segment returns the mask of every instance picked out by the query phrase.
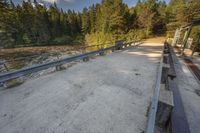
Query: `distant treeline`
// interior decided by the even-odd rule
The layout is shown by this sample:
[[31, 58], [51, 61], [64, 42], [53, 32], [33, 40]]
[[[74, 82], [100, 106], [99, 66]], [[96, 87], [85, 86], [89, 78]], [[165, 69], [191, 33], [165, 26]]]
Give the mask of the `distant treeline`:
[[19, 5], [15, 5], [12, 1], [0, 0], [0, 47], [9, 47], [43, 45], [70, 44], [81, 44], [85, 43], [92, 44], [97, 44], [109, 42], [113, 42], [116, 40], [129, 40], [145, 38], [152, 35], [163, 34], [167, 31], [175, 30], [175, 28], [179, 27], [185, 23], [190, 22], [192, 19], [200, 17], [200, 4], [199, 0], [173, 0], [167, 5], [164, 1], [148, 0], [138, 1], [136, 6], [130, 8], [120, 0], [104, 0], [99, 4], [92, 5], [88, 8], [84, 8], [82, 12], [76, 12], [72, 10], [64, 11], [56, 6], [56, 2], [48, 7], [35, 1], [24, 1]]

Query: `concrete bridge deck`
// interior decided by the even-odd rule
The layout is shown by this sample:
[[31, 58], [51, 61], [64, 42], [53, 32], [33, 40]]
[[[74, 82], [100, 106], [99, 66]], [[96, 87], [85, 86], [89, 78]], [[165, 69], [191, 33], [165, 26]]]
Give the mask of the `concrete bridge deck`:
[[161, 51], [163, 44], [159, 43], [145, 43], [137, 47], [130, 48], [125, 50], [112, 53], [102, 57], [98, 57], [89, 61], [88, 63], [81, 62], [68, 69], [34, 79], [28, 81], [20, 86], [10, 89], [0, 90], [0, 133], [140, 133], [144, 131], [147, 123], [147, 111], [153, 93], [159, 61], [161, 56]]

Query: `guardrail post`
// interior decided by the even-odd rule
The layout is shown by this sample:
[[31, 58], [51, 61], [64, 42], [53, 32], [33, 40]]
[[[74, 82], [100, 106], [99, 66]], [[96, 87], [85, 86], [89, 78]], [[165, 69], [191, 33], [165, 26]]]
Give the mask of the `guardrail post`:
[[60, 71], [66, 69], [63, 65], [57, 65], [56, 67], [56, 71]]
[[115, 45], [116, 45], [116, 50], [121, 50], [123, 46], [123, 41], [117, 41]]
[[115, 50], [115, 46], [113, 49], [112, 47], [112, 52], [116, 51]]
[[106, 52], [102, 50], [99, 54], [101, 56], [107, 55], [106, 54]]
[[25, 81], [23, 77], [19, 77], [17, 78], [11, 79], [3, 83], [3, 87], [5, 88], [9, 88], [17, 86], [22, 84], [23, 82], [24, 84], [24, 80]]
[[84, 57], [83, 60], [85, 62], [89, 61], [89, 57]]

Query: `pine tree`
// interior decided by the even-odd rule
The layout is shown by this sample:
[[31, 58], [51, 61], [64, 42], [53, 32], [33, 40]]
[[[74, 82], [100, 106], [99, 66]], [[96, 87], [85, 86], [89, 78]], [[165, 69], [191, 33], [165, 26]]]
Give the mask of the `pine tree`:
[[50, 39], [49, 21], [46, 9], [45, 7], [40, 5], [41, 4], [36, 4], [35, 11], [36, 9], [35, 16], [35, 22], [34, 25], [35, 23], [34, 27], [36, 32], [37, 37], [36, 40], [37, 43], [46, 42]]
[[146, 30], [146, 34], [147, 36], [151, 34], [155, 34], [156, 33], [158, 28], [163, 28], [161, 27], [160, 26], [161, 21], [162, 23], [161, 17], [158, 11], [159, 6], [157, 2], [155, 1], [157, 0], [148, 0], [146, 1], [140, 5], [138, 5], [144, 9], [145, 10], [141, 10], [138, 14], [138, 21], [139, 21], [138, 23], [140, 28], [144, 28]]
[[96, 8], [94, 4], [90, 7], [89, 14], [88, 20], [89, 19], [90, 20], [89, 25], [90, 23], [90, 29], [89, 27], [90, 31], [91, 32], [95, 32], [96, 30], [96, 25], [95, 27], [96, 19]]
[[14, 13], [12, 8], [13, 4], [12, 6], [8, 1], [4, 0], [0, 0], [0, 43], [1, 41], [0, 47], [12, 47], [14, 45], [14, 41], [12, 37], [13, 33], [17, 32], [16, 31], [15, 26], [16, 28], [15, 23], [15, 13]]
[[91, 23], [89, 13], [87, 8], [85, 8], [83, 9], [82, 18], [82, 32], [85, 33], [85, 34], [90, 32], [90, 21]]

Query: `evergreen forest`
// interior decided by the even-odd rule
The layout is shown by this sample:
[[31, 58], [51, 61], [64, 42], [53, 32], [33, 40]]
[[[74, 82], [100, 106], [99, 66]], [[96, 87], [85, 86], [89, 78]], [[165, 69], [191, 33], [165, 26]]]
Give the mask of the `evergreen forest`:
[[[118, 40], [125, 40], [129, 41], [133, 40], [142, 39], [154, 36], [163, 35], [169, 37], [173, 37], [174, 31], [179, 27], [190, 22], [194, 19], [200, 18], [200, 0], [171, 0], [168, 4], [164, 1], [152, 0], [138, 0], [136, 6], [130, 7], [121, 0], [104, 0], [100, 3], [91, 5], [89, 8], [85, 8], [80, 12], [72, 10], [64, 10], [59, 8], [56, 3], [49, 6], [40, 3], [35, 0], [24, 1], [19, 5], [14, 4], [12, 0], [0, 0], [0, 47], [9, 48], [15, 47], [32, 46], [64, 45], [74, 45], [81, 44], [86, 45], [107, 43], [114, 42]], [[193, 32], [194, 38], [197, 33], [195, 31], [199, 30], [200, 28], [196, 27]]]

